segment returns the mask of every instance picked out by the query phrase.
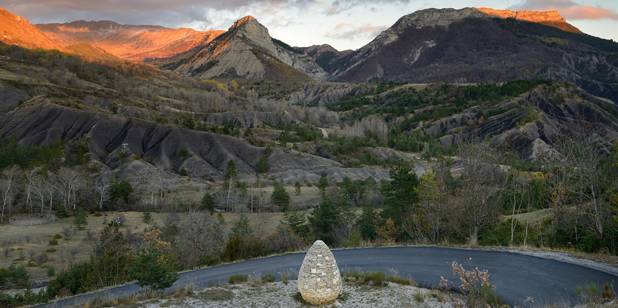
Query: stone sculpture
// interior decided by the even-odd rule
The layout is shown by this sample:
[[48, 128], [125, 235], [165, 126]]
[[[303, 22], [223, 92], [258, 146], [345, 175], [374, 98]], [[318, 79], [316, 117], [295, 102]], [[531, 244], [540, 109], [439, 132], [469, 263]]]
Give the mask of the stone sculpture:
[[334, 301], [338, 298], [342, 290], [342, 279], [334, 256], [326, 244], [322, 241], [318, 239], [307, 252], [300, 269], [298, 280], [298, 288], [303, 299], [307, 302], [316, 305], [326, 304]]

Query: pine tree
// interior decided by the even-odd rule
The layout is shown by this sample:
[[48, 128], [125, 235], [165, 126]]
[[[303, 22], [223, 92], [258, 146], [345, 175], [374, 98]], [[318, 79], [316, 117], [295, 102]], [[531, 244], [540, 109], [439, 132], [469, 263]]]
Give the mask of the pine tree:
[[278, 182], [274, 184], [274, 188], [273, 192], [271, 196], [271, 202], [285, 212], [289, 209], [290, 201], [290, 197], [285, 188], [282, 184]]
[[206, 192], [202, 198], [201, 201], [200, 206], [202, 210], [208, 210], [211, 214], [214, 212], [215, 208], [215, 201], [211, 193]]
[[320, 239], [330, 245], [334, 245], [336, 240], [335, 239], [334, 228], [338, 221], [339, 215], [337, 207], [328, 199], [323, 199], [319, 206], [313, 210], [309, 219], [311, 229], [316, 239]]

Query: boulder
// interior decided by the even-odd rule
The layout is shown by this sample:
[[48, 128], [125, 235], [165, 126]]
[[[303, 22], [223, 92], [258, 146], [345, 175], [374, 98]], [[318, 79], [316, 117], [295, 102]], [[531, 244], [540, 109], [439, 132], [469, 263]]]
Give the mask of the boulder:
[[318, 239], [307, 252], [300, 269], [298, 280], [298, 288], [304, 300], [311, 304], [318, 305], [326, 304], [335, 301], [341, 293], [342, 289], [342, 282], [340, 273], [334, 256], [326, 244], [322, 241]]

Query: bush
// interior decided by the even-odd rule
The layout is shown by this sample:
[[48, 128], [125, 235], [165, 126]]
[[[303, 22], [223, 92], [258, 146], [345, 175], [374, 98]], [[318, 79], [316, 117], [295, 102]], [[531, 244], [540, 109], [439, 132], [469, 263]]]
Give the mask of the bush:
[[47, 269], [47, 275], [48, 277], [52, 277], [56, 275], [56, 271], [54, 267], [52, 266], [48, 266]]
[[248, 280], [248, 275], [240, 274], [236, 274], [238, 275], [233, 275], [229, 277], [228, 282], [231, 284], [235, 284], [246, 283]]
[[285, 188], [281, 183], [276, 182], [274, 185], [274, 189], [271, 198], [272, 203], [280, 209], [285, 212], [289, 209], [290, 201], [290, 197]]
[[361, 285], [368, 285], [382, 287], [386, 286], [388, 282], [404, 285], [411, 285], [413, 284], [411, 280], [398, 276], [389, 276], [382, 272], [346, 272], [344, 276], [345, 281]]
[[54, 245], [52, 246], [58, 245], [58, 240], [54, 238], [51, 238], [49, 241], [49, 245]]
[[242, 259], [247, 259], [256, 257], [261, 256], [265, 254], [265, 246], [262, 240], [258, 238], [251, 236], [244, 236], [239, 234], [235, 234], [231, 236], [226, 245], [223, 252], [222, 257], [225, 261], [232, 261]]
[[272, 273], [264, 273], [266, 274], [262, 274], [261, 278], [261, 282], [264, 283], [271, 283], [275, 281], [276, 279], [275, 275]]
[[129, 276], [133, 279], [137, 279], [139, 286], [148, 286], [158, 290], [170, 287], [177, 279], [178, 275], [174, 270], [173, 265], [169, 262], [167, 262], [165, 257], [158, 251], [154, 249], [143, 249], [136, 257], [131, 264], [129, 270]]
[[206, 210], [210, 212], [210, 213], [214, 213], [215, 208], [216, 206], [214, 197], [210, 193], [206, 192], [208, 193], [205, 193], [201, 200], [200, 207], [202, 210]]
[[147, 211], [143, 213], [143, 222], [147, 224], [150, 224], [152, 221], [152, 216], [150, 212]]
[[27, 271], [23, 266], [18, 266], [12, 265], [7, 268], [0, 268], [0, 289], [25, 288], [30, 287], [30, 276]]
[[116, 182], [111, 185], [110, 190], [110, 200], [113, 204], [114, 203], [120, 200], [124, 201], [125, 204], [129, 203], [130, 196], [133, 191], [133, 189], [130, 183], [126, 181], [119, 181], [121, 182]]
[[600, 304], [614, 300], [616, 297], [614, 290], [614, 287], [612, 283], [606, 283], [602, 286], [594, 283], [577, 286], [576, 291], [578, 295], [582, 300], [583, 303], [588, 304]]
[[75, 212], [74, 223], [78, 228], [79, 229], [83, 229], [86, 224], [87, 226], [87, 215], [85, 210], [80, 207], [78, 208], [77, 208]]

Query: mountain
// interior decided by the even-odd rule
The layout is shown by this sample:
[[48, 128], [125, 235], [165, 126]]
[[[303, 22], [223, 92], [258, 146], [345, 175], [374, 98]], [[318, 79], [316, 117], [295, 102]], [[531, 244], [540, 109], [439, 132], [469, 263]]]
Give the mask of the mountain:
[[0, 41], [10, 45], [15, 45], [31, 49], [35, 48], [50, 49], [62, 49], [62, 44], [54, 40], [39, 30], [24, 18], [16, 15], [4, 9], [0, 8]]
[[323, 79], [327, 77], [327, 73], [309, 57], [300, 51], [286, 44], [271, 37], [267, 29], [254, 18], [250, 16], [246, 16], [235, 22], [229, 30], [212, 41], [191, 51], [173, 58], [162, 65], [163, 68], [170, 69], [185, 75], [206, 79], [218, 77], [242, 78], [252, 80], [270, 79], [275, 80], [298, 80]]
[[320, 45], [315, 45], [307, 47], [297, 47], [297, 49], [301, 51], [305, 54], [309, 56], [321, 67], [326, 71], [329, 72], [332, 70], [333, 64], [337, 59], [342, 57], [352, 52], [352, 50], [339, 51], [330, 45], [326, 44]]
[[420, 83], [443, 82], [471, 83], [484, 82], [497, 82], [521, 79], [544, 79], [564, 81], [576, 84], [594, 94], [618, 101], [618, 44], [581, 33], [576, 28], [569, 25], [555, 12], [536, 13], [499, 11], [486, 9], [466, 8], [461, 10], [449, 9], [426, 9], [403, 17], [364, 47], [338, 59], [333, 63], [332, 80], [360, 82], [377, 80]]
[[133, 61], [142, 61], [153, 58], [167, 58], [187, 51], [197, 46], [211, 41], [223, 32], [218, 30], [204, 31], [198, 31], [186, 28], [172, 29], [159, 26], [137, 25], [124, 25], [111, 21], [76, 21], [68, 23], [41, 24], [36, 26], [47, 36], [68, 45], [79, 44], [88, 44], [105, 51], [121, 59]]

